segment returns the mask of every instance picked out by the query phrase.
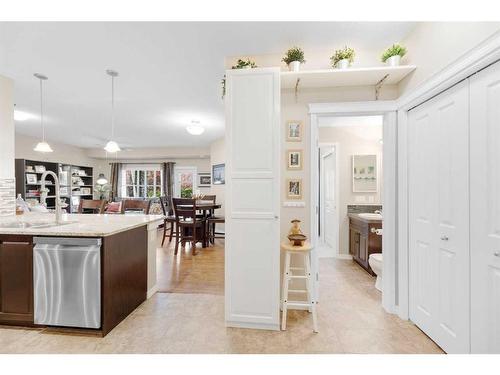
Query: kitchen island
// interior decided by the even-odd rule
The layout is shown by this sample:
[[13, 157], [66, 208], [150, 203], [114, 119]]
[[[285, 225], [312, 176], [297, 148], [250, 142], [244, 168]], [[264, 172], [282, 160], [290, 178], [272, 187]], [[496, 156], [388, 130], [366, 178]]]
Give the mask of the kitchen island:
[[[0, 217], [0, 324], [36, 327], [50, 327], [61, 330], [84, 332], [105, 336], [109, 332], [143, 302], [155, 292], [156, 276], [156, 232], [158, 225], [163, 222], [163, 217], [159, 215], [130, 214], [124, 215], [95, 215], [65, 214], [58, 225], [54, 214], [29, 213], [24, 215], [5, 217]], [[47, 262], [39, 257], [35, 259], [34, 243], [53, 243], [53, 250], [61, 250], [65, 243], [77, 242], [98, 244], [94, 264], [98, 271], [90, 280], [81, 281], [74, 275], [82, 270], [77, 268], [64, 269], [75, 265], [56, 257], [57, 265], [53, 266], [54, 261]], [[47, 310], [46, 306], [38, 302], [38, 310], [35, 309], [38, 295], [38, 301], [52, 302], [55, 307], [49, 312], [57, 318], [64, 315], [65, 300], [78, 302], [83, 308], [76, 310], [71, 310], [65, 315], [83, 315], [87, 319], [89, 314], [86, 310], [88, 306], [98, 306], [99, 311], [93, 319], [98, 324], [92, 328], [82, 328], [77, 324], [60, 325], [42, 324], [35, 317], [41, 306]], [[81, 296], [76, 291], [85, 290], [87, 284], [95, 286], [98, 301], [90, 305], [86, 291]], [[46, 262], [50, 270], [42, 279], [35, 271]], [[60, 279], [58, 275], [64, 275], [67, 279], [73, 277], [67, 284]], [[75, 251], [66, 259], [74, 258]], [[87, 272], [87, 264], [82, 268]]]

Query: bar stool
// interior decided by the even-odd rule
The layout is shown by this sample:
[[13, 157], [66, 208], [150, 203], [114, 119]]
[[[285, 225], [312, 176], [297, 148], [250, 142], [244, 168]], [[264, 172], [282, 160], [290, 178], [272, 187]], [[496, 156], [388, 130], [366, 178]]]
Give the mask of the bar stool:
[[[283, 278], [282, 303], [282, 330], [286, 330], [287, 312], [288, 308], [306, 308], [312, 313], [313, 323], [313, 331], [318, 332], [317, 322], [316, 303], [312, 297], [312, 288], [310, 254], [312, 247], [307, 241], [301, 246], [294, 246], [288, 242], [281, 242], [281, 248], [285, 253], [285, 265]], [[306, 285], [306, 289], [302, 290], [302, 289], [295, 290], [289, 289], [290, 280], [299, 279], [305, 280]], [[291, 259], [292, 255], [303, 256], [304, 268], [300, 267], [291, 267]], [[289, 293], [306, 293], [307, 301], [289, 301]], [[295, 271], [300, 271], [300, 270], [304, 271], [302, 275], [293, 273]]]

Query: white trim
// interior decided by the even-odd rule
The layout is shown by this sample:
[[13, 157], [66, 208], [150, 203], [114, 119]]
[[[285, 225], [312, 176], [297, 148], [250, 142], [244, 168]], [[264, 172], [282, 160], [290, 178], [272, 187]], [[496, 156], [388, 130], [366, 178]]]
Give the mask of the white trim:
[[336, 259], [345, 260], [351, 260], [353, 259], [352, 255], [348, 254], [337, 254], [333, 257]]
[[[336, 116], [384, 115], [383, 135], [389, 137], [384, 141], [384, 154], [383, 158], [385, 166], [391, 166], [392, 171], [384, 169], [383, 177], [384, 181], [384, 211], [393, 214], [393, 220], [384, 220], [384, 274], [389, 273], [393, 277], [388, 277], [383, 287], [383, 295], [382, 304], [385, 310], [391, 313], [395, 313], [399, 310], [396, 305], [397, 298], [395, 293], [398, 288], [395, 283], [399, 282], [396, 259], [398, 259], [396, 254], [397, 246], [396, 240], [397, 208], [397, 195], [395, 194], [398, 190], [397, 182], [397, 118], [396, 114], [397, 106], [397, 101], [369, 101], [365, 102], [323, 103], [309, 103], [310, 125], [310, 179], [311, 183], [310, 208], [311, 232], [317, 234], [317, 196], [318, 186], [317, 182], [318, 178], [318, 153], [314, 151], [319, 147], [318, 137], [319, 117]], [[314, 247], [317, 241], [317, 235], [310, 238]], [[317, 281], [313, 292], [317, 297]], [[391, 268], [395, 269], [392, 273], [387, 270]], [[312, 256], [313, 262], [318, 257]], [[313, 270], [317, 271], [317, 264]]]
[[256, 323], [245, 322], [233, 321], [226, 321], [225, 327], [240, 328], [255, 329], [268, 330], [281, 331], [280, 324], [276, 324]]
[[147, 299], [151, 298], [152, 296], [158, 292], [158, 287], [156, 283], [154, 286], [150, 288], [147, 292]]
[[463, 55], [440, 71], [433, 75], [423, 83], [398, 99], [397, 104], [399, 110], [408, 110], [425, 101], [445, 90], [462, 80], [500, 59], [500, 29], [481, 43]]

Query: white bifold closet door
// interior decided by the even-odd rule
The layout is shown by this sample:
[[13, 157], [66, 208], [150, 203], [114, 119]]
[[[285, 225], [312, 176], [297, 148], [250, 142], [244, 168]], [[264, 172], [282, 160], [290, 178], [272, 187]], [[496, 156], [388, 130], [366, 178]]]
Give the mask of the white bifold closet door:
[[280, 276], [280, 224], [279, 220], [280, 200], [280, 68], [258, 68], [227, 71], [226, 84], [227, 88], [226, 101], [226, 198], [225, 285], [225, 294], [226, 322], [227, 326], [279, 330]]
[[471, 164], [471, 222], [471, 352], [476, 353], [500, 353], [500, 63], [496, 63], [471, 77], [470, 81], [471, 95], [471, 110], [470, 115], [471, 123], [470, 142]]
[[413, 109], [409, 113], [409, 222], [410, 256], [409, 260], [410, 282], [409, 296], [410, 308], [410, 319], [448, 353], [469, 353], [470, 347], [469, 287], [470, 283], [469, 238], [469, 162], [468, 143], [469, 121], [469, 86], [467, 80]]

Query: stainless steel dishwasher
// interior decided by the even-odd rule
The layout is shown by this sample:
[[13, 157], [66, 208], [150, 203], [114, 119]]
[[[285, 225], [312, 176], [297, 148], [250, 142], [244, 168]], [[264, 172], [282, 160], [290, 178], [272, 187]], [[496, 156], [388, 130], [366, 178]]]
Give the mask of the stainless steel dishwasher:
[[101, 247], [101, 239], [85, 238], [45, 237], [34, 237], [34, 323], [52, 326], [59, 326], [89, 328], [101, 328], [101, 263], [100, 259]]

